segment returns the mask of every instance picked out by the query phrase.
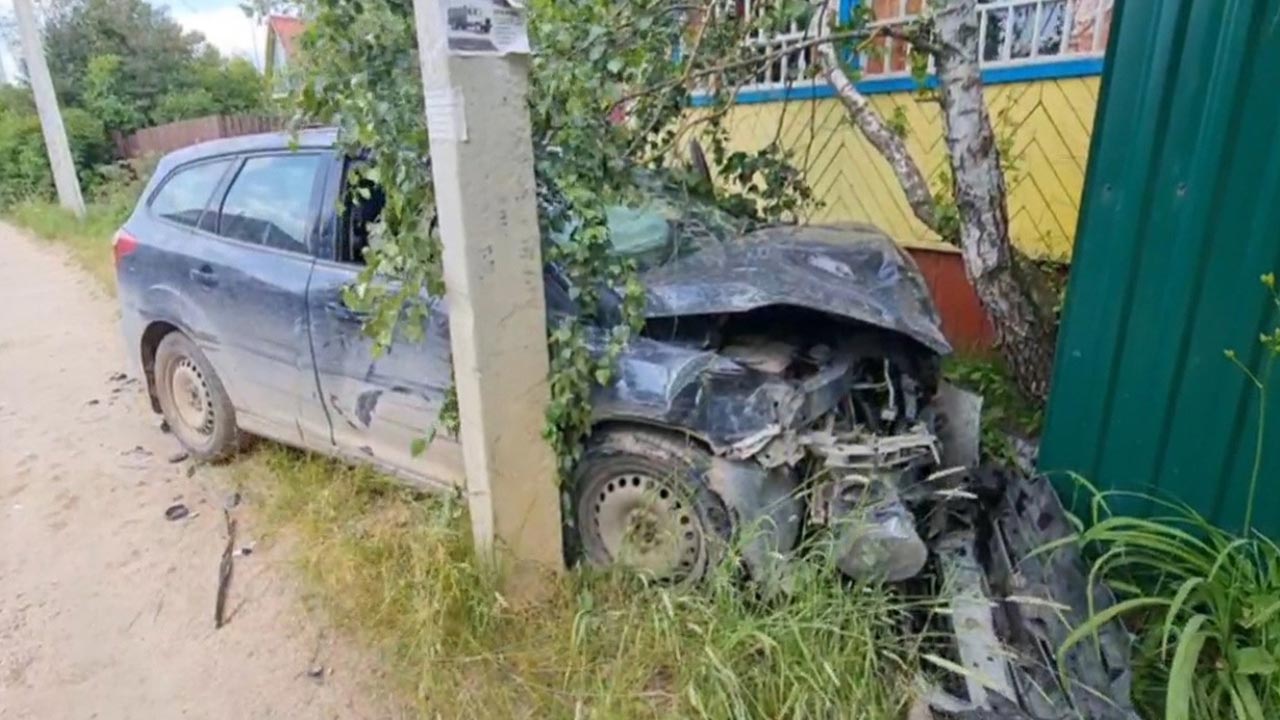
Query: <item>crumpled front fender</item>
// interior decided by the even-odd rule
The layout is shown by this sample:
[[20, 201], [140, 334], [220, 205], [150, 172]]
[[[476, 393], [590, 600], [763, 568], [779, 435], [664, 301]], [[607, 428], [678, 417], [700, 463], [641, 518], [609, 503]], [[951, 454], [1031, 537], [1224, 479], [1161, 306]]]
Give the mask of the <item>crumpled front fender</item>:
[[639, 337], [632, 340], [619, 359], [614, 383], [597, 388], [593, 396], [593, 421], [629, 421], [675, 429], [705, 441], [717, 455], [728, 453], [737, 445], [761, 438], [759, 445], [785, 430], [800, 427], [833, 407], [848, 390], [848, 367], [839, 364], [803, 383], [794, 383], [747, 368], [716, 353]]

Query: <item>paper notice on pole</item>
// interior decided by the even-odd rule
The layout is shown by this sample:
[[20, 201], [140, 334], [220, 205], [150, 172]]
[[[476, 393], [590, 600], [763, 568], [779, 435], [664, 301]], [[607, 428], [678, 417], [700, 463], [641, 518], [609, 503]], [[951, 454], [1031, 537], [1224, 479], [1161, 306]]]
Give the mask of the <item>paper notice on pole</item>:
[[525, 12], [523, 8], [524, 3], [518, 0], [437, 0], [443, 16], [448, 52], [454, 55], [485, 55], [528, 54], [530, 50]]
[[427, 91], [424, 96], [424, 101], [430, 142], [467, 142], [467, 133], [463, 99], [460, 91], [456, 88], [446, 88]]

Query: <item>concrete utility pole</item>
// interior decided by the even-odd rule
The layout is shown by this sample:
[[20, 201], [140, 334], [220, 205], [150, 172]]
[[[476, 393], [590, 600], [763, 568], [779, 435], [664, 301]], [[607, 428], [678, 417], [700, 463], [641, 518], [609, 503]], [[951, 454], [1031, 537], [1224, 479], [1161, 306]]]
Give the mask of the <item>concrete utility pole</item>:
[[487, 557], [554, 569], [563, 568], [559, 491], [555, 482], [553, 453], [541, 436], [549, 395], [545, 303], [528, 103], [528, 55], [458, 57], [449, 53], [442, 0], [415, 0], [414, 6], [430, 136], [432, 164], [450, 318], [451, 339], [471, 521], [478, 552]]
[[57, 100], [44, 54], [44, 50], [31, 0], [14, 0], [15, 8], [27, 70], [28, 80], [32, 89], [59, 198], [60, 204], [81, 218], [85, 212], [85, 207]]

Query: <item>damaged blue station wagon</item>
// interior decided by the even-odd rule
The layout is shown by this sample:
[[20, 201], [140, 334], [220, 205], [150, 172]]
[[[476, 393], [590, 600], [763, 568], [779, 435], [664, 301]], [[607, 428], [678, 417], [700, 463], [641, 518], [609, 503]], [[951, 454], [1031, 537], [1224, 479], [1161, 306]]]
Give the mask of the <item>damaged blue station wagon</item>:
[[[926, 422], [938, 381], [938, 356], [950, 351], [926, 288], [912, 261], [882, 234], [868, 227], [824, 228], [766, 227], [752, 230], [708, 206], [678, 207], [656, 195], [651, 205], [611, 212], [616, 250], [637, 259], [648, 294], [647, 326], [620, 360], [618, 380], [594, 396], [597, 428], [578, 470], [573, 518], [585, 559], [604, 565], [621, 557], [624, 536], [644, 518], [650, 540], [627, 559], [667, 578], [697, 576], [713, 557], [713, 541], [768, 514], [771, 538], [759, 550], [787, 550], [795, 544], [803, 517], [825, 524], [842, 516], [857, 480], [832, 479], [807, 501], [800, 500], [801, 465], [813, 458], [878, 474], [915, 475], [939, 462], [939, 441]], [[114, 245], [124, 330], [132, 361], [146, 380], [153, 404], [194, 458], [216, 459], [236, 450], [242, 432], [373, 464], [418, 484], [450, 486], [461, 482], [461, 459], [455, 440], [440, 436], [422, 456], [411, 453], [412, 441], [436, 422], [451, 378], [447, 322], [442, 300], [436, 300], [421, 343], [397, 343], [380, 356], [362, 330], [362, 316], [342, 303], [342, 289], [357, 278], [382, 197], [376, 188], [359, 204], [346, 197], [347, 159], [334, 149], [334, 130], [311, 130], [300, 135], [270, 134], [209, 142], [165, 156]], [[894, 484], [884, 484], [886, 521], [902, 551], [891, 578], [915, 574], [926, 553]], [[548, 311], [572, 312], [568, 289], [558, 268], [547, 266]], [[851, 553], [849, 571], [871, 571]]]

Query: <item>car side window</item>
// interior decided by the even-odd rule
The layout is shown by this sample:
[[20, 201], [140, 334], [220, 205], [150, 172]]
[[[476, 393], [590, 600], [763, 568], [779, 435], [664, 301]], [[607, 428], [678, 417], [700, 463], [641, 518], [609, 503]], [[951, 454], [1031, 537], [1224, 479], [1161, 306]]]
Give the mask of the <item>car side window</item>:
[[246, 160], [223, 199], [217, 233], [229, 238], [289, 251], [308, 252], [307, 234], [313, 215], [313, 188], [319, 169], [325, 164], [324, 156], [317, 154], [291, 154], [251, 157]]
[[226, 170], [232, 163], [231, 158], [219, 161], [203, 163], [182, 168], [171, 175], [152, 199], [150, 209], [154, 214], [171, 222], [191, 227], [197, 227], [214, 191]]
[[386, 200], [385, 193], [379, 185], [367, 179], [362, 178], [354, 183], [345, 184], [342, 208], [342, 220], [340, 224], [343, 236], [340, 240], [338, 250], [339, 261], [346, 263], [365, 264], [365, 250], [376, 242], [373, 233], [381, 218], [381, 214]]

